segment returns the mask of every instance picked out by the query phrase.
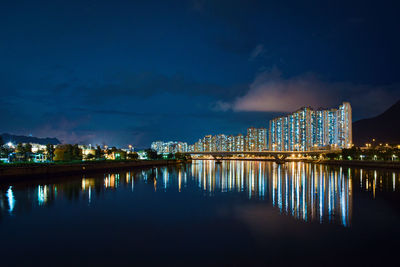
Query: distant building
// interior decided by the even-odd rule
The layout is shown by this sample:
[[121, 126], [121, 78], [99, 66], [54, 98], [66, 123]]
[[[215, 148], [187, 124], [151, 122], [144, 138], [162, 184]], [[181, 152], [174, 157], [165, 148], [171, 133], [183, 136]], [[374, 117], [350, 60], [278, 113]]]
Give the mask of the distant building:
[[252, 152], [268, 150], [277, 151], [307, 151], [315, 149], [347, 148], [352, 146], [352, 112], [350, 103], [345, 102], [336, 109], [322, 109], [314, 110], [309, 107], [302, 108], [293, 113], [286, 116], [275, 118], [269, 122], [269, 129], [251, 127], [247, 129], [246, 135], [239, 134], [235, 136], [222, 134], [212, 135], [207, 135], [200, 139], [192, 145], [188, 145], [182, 142], [167, 142], [157, 141], [153, 142], [151, 147], [159, 153], [196, 152], [242, 152], [247, 151]]
[[293, 113], [283, 117], [279, 117], [274, 119], [269, 122], [269, 150], [278, 151], [308, 151], [313, 149], [330, 148], [348, 148], [352, 146], [352, 112], [350, 103], [344, 102], [338, 109], [318, 110], [314, 110], [309, 107], [304, 107]]
[[151, 148], [157, 152], [159, 154], [175, 153], [182, 152], [187, 152], [188, 150], [188, 144], [185, 142], [178, 142], [172, 141], [166, 142], [160, 141], [156, 141], [151, 144]]
[[151, 150], [152, 149], [158, 152], [161, 151], [162, 151], [163, 147], [163, 142], [161, 141], [154, 141], [156, 142], [152, 142], [151, 146]]
[[208, 135], [204, 137], [203, 140], [202, 145], [203, 143], [203, 151], [206, 152], [215, 151], [214, 148], [213, 140], [211, 139], [213, 139], [212, 135]]
[[234, 137], [234, 148], [235, 150], [233, 151], [237, 152], [240, 151], [244, 151], [245, 146], [245, 142], [244, 137], [242, 134], [238, 134], [238, 135]]
[[234, 144], [235, 137], [232, 135], [228, 135], [226, 138], [226, 151], [227, 151], [231, 152], [236, 150], [234, 150], [235, 148], [235, 142]]
[[227, 148], [227, 137], [223, 134], [218, 134], [220, 135], [216, 135], [214, 141], [215, 139], [215, 146], [214, 144], [215, 150], [216, 151], [228, 151]]
[[245, 150], [248, 151], [261, 151], [265, 149], [266, 149], [267, 139], [267, 129], [265, 128], [256, 128], [252, 127], [247, 129], [247, 134], [245, 140], [246, 145], [245, 146]]
[[199, 139], [198, 142], [195, 143], [194, 148], [196, 152], [202, 152], [204, 151], [204, 147], [203, 140], [201, 139]]

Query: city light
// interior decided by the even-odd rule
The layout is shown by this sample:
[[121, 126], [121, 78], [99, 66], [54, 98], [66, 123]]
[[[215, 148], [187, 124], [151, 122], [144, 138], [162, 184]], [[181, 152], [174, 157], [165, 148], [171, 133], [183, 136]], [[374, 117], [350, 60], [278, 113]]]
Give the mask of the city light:
[[8, 199], [9, 210], [10, 214], [14, 209], [15, 205], [15, 200], [12, 188], [12, 186], [10, 186], [7, 191], [7, 194], [6, 195]]
[[295, 112], [284, 117], [279, 117], [274, 119], [269, 122], [269, 149], [275, 151], [308, 151], [314, 148], [348, 148], [352, 147], [352, 113], [350, 103], [344, 102], [338, 109], [320, 110], [314, 110], [308, 107], [302, 108]]
[[[185, 149], [181, 150], [173, 148], [181, 142], [167, 142], [157, 141], [152, 143], [152, 148], [159, 153], [170, 153], [174, 151], [195, 152], [230, 152], [263, 151], [267, 150], [278, 151], [307, 151], [321, 149], [332, 149], [349, 148], [353, 147], [352, 138], [352, 111], [350, 103], [345, 102], [336, 109], [318, 110], [314, 110], [308, 107], [302, 108], [295, 112], [285, 117], [280, 117], [270, 120], [269, 125], [269, 131], [265, 128], [257, 128], [251, 127], [247, 129], [247, 135], [240, 134], [236, 136], [221, 134], [205, 136], [192, 145], [185, 144]], [[366, 144], [367, 148], [371, 145]]]

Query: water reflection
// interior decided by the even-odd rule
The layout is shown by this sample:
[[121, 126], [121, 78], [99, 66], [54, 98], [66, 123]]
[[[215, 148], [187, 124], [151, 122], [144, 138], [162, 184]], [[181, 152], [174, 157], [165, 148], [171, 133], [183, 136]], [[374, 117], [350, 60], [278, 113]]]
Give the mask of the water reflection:
[[372, 199], [379, 197], [379, 192], [396, 192], [399, 176], [396, 172], [331, 167], [322, 165], [316, 165], [297, 162], [280, 165], [271, 162], [251, 161], [225, 161], [221, 164], [207, 161], [195, 161], [191, 164], [113, 173], [102, 175], [84, 176], [80, 178], [69, 177], [53, 183], [37, 184], [18, 184], [6, 186], [0, 186], [0, 219], [7, 214], [17, 214], [36, 207], [51, 205], [57, 201], [66, 200], [78, 200], [94, 206], [98, 197], [108, 192], [124, 190], [134, 192], [140, 185], [149, 188], [156, 193], [169, 191], [179, 193], [192, 191], [193, 195], [197, 191], [205, 193], [206, 197], [212, 197], [217, 194], [232, 196], [240, 196], [251, 201], [259, 201], [269, 203], [283, 216], [287, 215], [303, 221], [309, 221], [338, 223], [344, 226], [351, 226], [354, 191], [370, 195]]
[[8, 204], [9, 208], [8, 211], [11, 213], [13, 210], [15, 205], [15, 201], [12, 189], [12, 186], [10, 186], [7, 191], [7, 194], [6, 195], [8, 199]]
[[240, 161], [227, 161], [220, 165], [215, 166], [213, 161], [209, 161], [192, 165], [192, 176], [199, 181], [198, 186], [204, 189], [210, 194], [217, 192], [245, 192], [249, 199], [271, 200], [273, 206], [277, 207], [282, 214], [287, 214], [306, 221], [314, 220], [325, 221], [338, 221], [345, 226], [350, 224], [352, 212], [352, 177], [350, 172], [346, 176], [342, 169], [330, 170], [321, 165], [315, 165], [300, 163], [289, 163], [285, 165], [280, 165], [262, 162]]

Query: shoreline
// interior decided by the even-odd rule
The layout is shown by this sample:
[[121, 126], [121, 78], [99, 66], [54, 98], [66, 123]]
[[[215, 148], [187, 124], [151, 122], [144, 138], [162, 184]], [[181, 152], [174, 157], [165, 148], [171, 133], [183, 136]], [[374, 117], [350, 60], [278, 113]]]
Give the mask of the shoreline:
[[134, 168], [149, 167], [167, 165], [175, 165], [183, 162], [179, 160], [142, 160], [138, 161], [131, 161], [109, 162], [88, 162], [65, 164], [36, 164], [25, 166], [0, 166], [0, 182], [4, 180], [33, 177], [38, 177], [59, 176], [83, 173], [98, 172], [106, 170], [110, 171], [123, 169]]
[[[64, 176], [76, 174], [82, 174], [106, 171], [114, 171], [123, 169], [138, 168], [142, 168], [160, 166], [176, 165], [184, 163], [189, 163], [192, 161], [170, 160], [141, 160], [137, 161], [102, 162], [92, 162], [57, 164], [34, 164], [26, 166], [0, 166], [0, 182], [14, 180], [32, 178], [47, 178]], [[279, 163], [292, 162], [299, 162], [328, 165], [348, 167], [369, 168], [400, 169], [400, 162], [359, 161], [329, 160], [292, 159], [287, 159]], [[241, 159], [220, 159], [223, 160], [260, 161], [265, 161], [276, 162], [276, 159], [256, 158], [243, 158]], [[196, 160], [215, 160], [213, 159], [193, 159]]]

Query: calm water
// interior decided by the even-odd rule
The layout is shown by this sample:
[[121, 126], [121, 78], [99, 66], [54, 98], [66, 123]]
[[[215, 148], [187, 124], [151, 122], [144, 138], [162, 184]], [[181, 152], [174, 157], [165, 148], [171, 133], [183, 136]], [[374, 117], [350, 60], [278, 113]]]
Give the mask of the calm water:
[[270, 162], [250, 161], [223, 161], [222, 165], [211, 161], [195, 161], [191, 164], [90, 175], [0, 184], [0, 247], [1, 265], [104, 265], [117, 264], [132, 265], [136, 263], [151, 265], [291, 265], [325, 266], [330, 265], [378, 265], [397, 260], [400, 237], [400, 175], [398, 171], [334, 167], [300, 163], [290, 163], [279, 165]]

